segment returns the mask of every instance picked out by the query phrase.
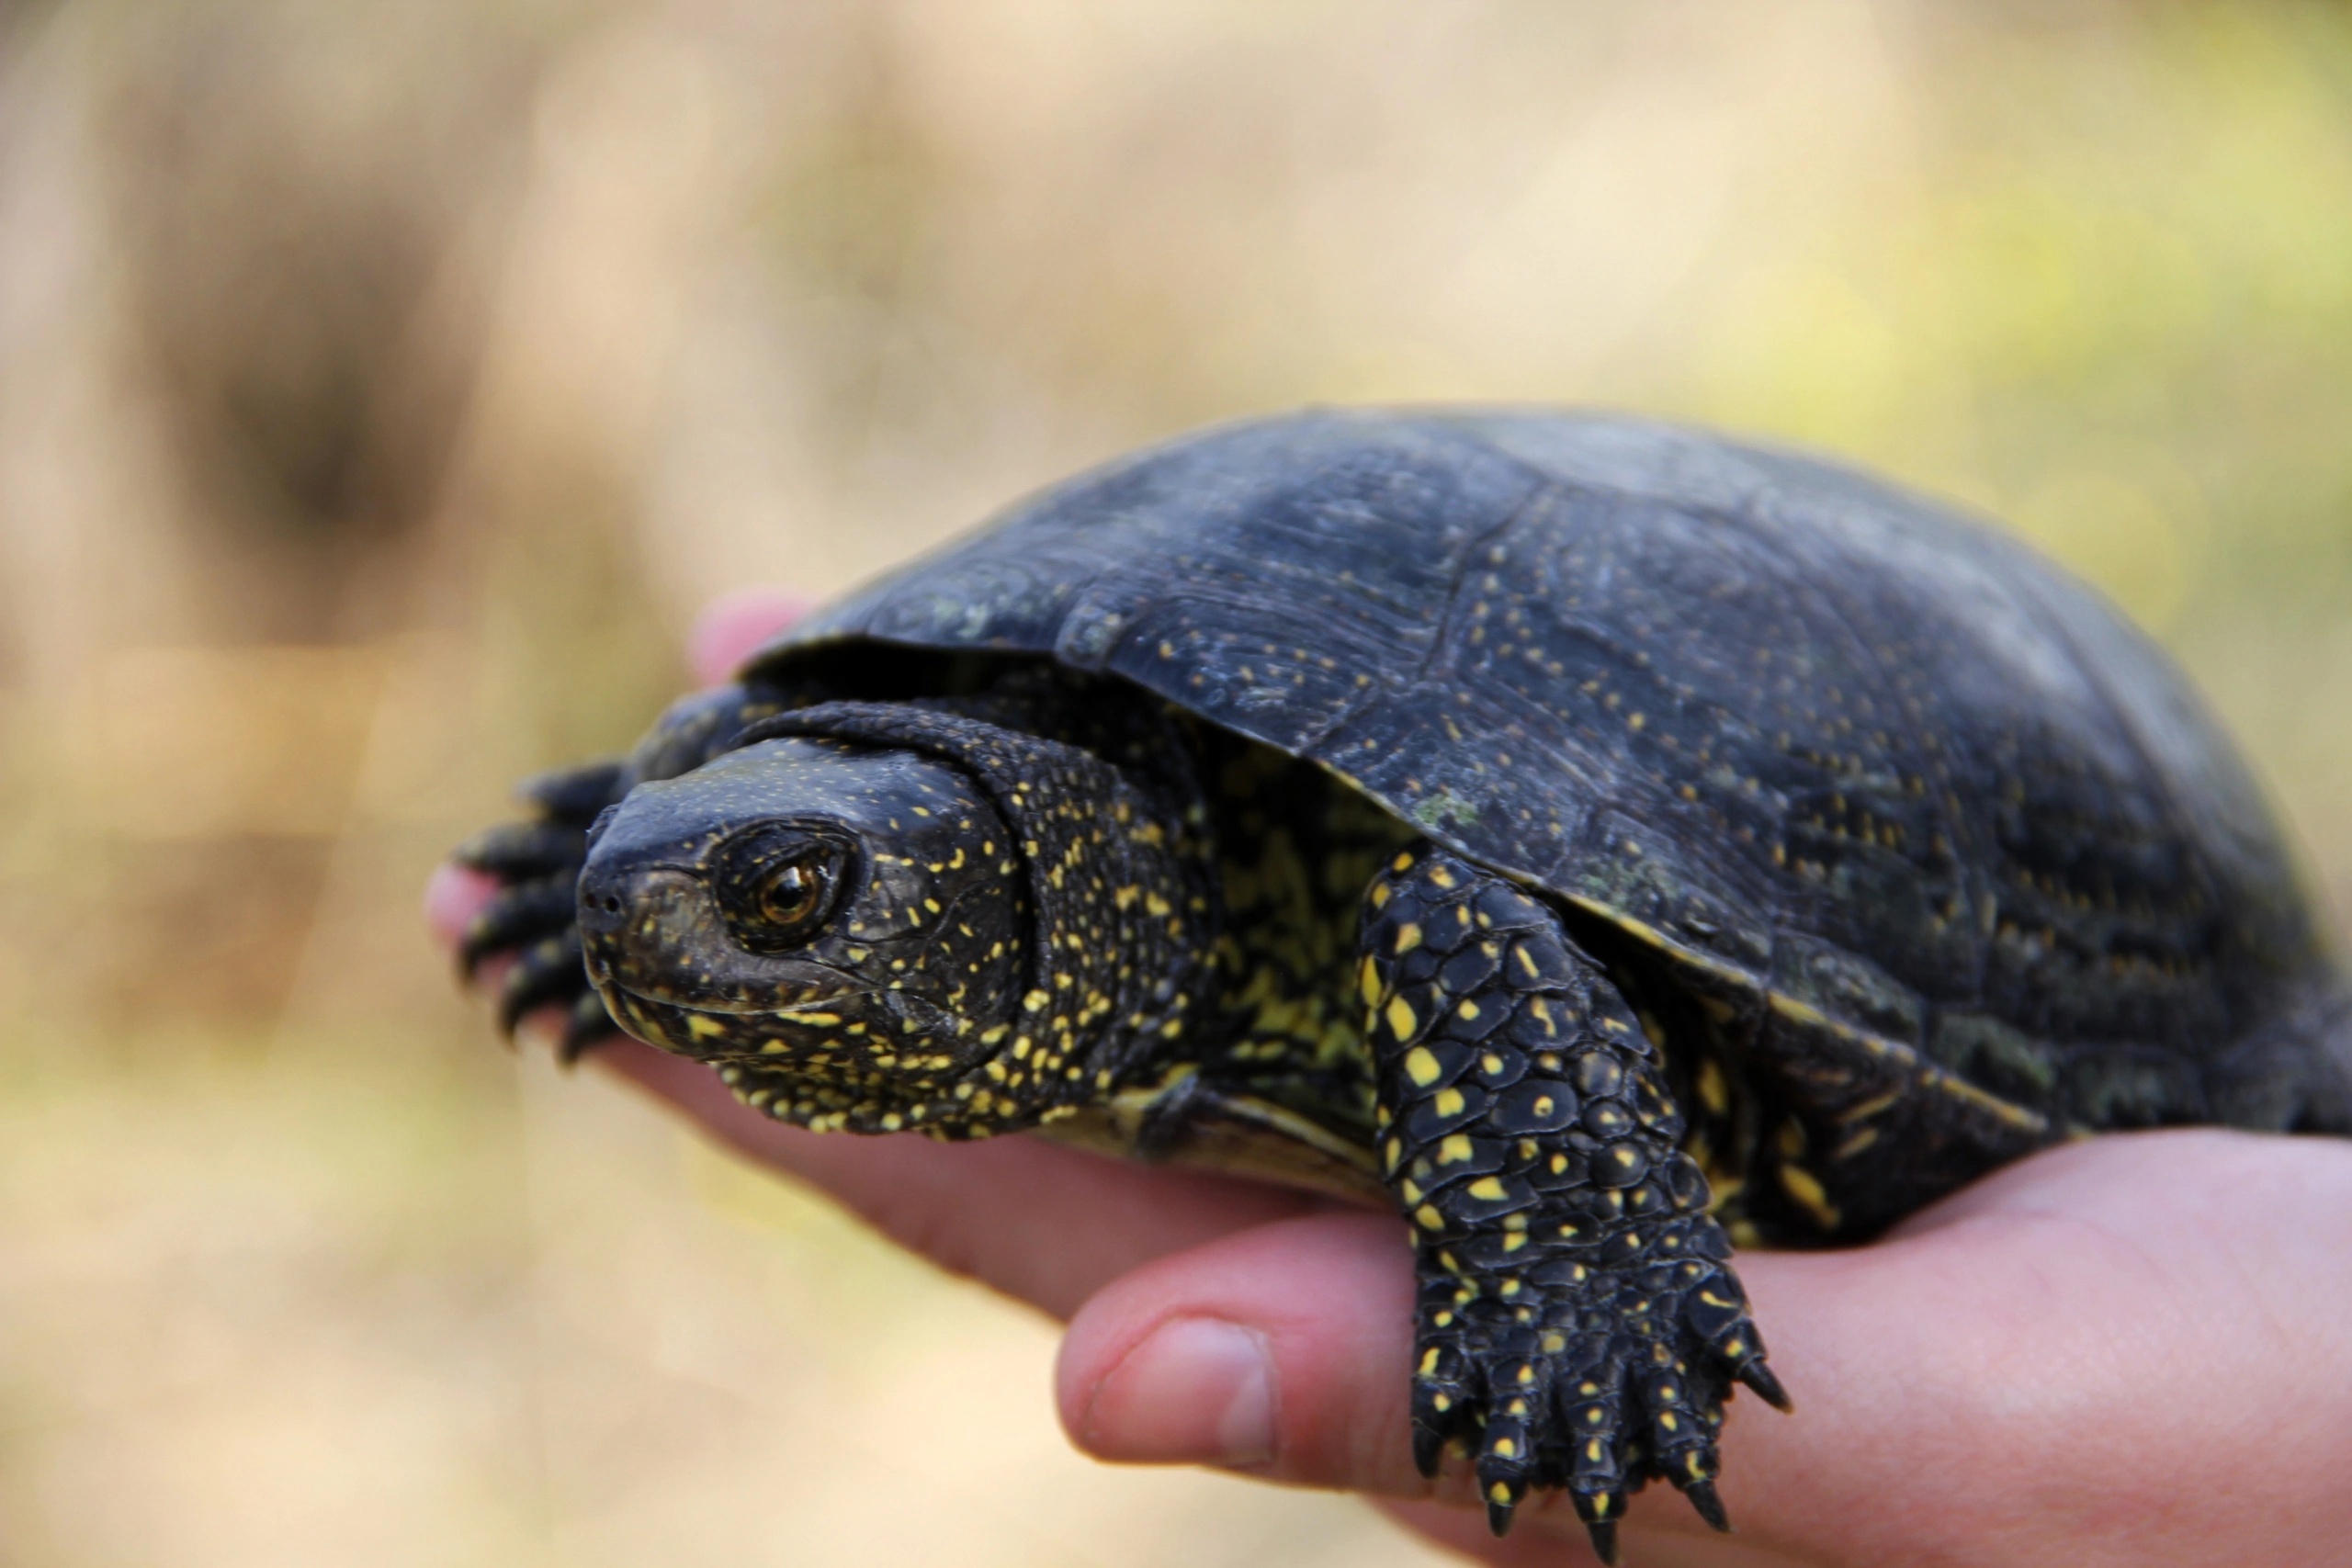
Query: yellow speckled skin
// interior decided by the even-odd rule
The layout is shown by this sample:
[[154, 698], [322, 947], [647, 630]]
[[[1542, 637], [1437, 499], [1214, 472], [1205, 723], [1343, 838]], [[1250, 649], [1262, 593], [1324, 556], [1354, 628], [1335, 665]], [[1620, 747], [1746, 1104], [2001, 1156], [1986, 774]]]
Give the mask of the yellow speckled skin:
[[491, 831], [462, 853], [507, 884], [466, 941], [467, 961], [514, 953], [501, 1012], [565, 1002], [575, 1050], [615, 1026], [715, 1063], [752, 1104], [808, 1126], [963, 1137], [1061, 1124], [1159, 1159], [1279, 1143], [1311, 1152], [1314, 1173], [1385, 1179], [1421, 1247], [1415, 1418], [1420, 1458], [1469, 1445], [1498, 1529], [1530, 1487], [1566, 1487], [1606, 1556], [1628, 1495], [1662, 1477], [1715, 1520], [1713, 1431], [1733, 1381], [1779, 1398], [1729, 1264], [1729, 1244], [1858, 1241], [2006, 1160], [2089, 1130], [2202, 1122], [2295, 1132], [2352, 1132], [2352, 992], [2253, 785], [2177, 671], [2096, 597], [1992, 531], [1827, 465], [1630, 420], [1479, 411], [1302, 414], [1211, 431], [1084, 475], [819, 615], [747, 662], [736, 684], [682, 702], [628, 759], [538, 781], [535, 820]]
[[1432, 1475], [1445, 1442], [1475, 1448], [1479, 1485], [1498, 1534], [1531, 1485], [1566, 1487], [1607, 1562], [1627, 1494], [1651, 1478], [1672, 1482], [1718, 1527], [1724, 1516], [1713, 1489], [1723, 1400], [1736, 1379], [1785, 1405], [1730, 1263], [1731, 1245], [1713, 1212], [1707, 1177], [1684, 1147], [1688, 1128], [1668, 1086], [1662, 1053], [1606, 968], [1577, 948], [1552, 908], [1510, 882], [1441, 850], [1403, 852], [1372, 883], [1361, 938], [1361, 987], [1378, 1077], [1381, 1163], [1415, 1229], [1421, 1275], [1414, 1411], [1417, 1460]]

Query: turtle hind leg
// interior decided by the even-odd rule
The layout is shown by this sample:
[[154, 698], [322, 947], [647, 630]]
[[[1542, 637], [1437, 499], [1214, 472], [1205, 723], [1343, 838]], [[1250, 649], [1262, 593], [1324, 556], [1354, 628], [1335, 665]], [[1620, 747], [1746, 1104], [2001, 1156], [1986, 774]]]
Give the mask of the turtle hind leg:
[[1419, 1280], [1413, 1412], [1416, 1461], [1430, 1474], [1450, 1442], [1473, 1448], [1480, 1493], [1498, 1535], [1532, 1489], [1566, 1489], [1603, 1561], [1611, 1561], [1627, 1497], [1652, 1478], [1674, 1483], [1712, 1526], [1729, 1528], [1714, 1486], [1723, 1403], [1736, 1380], [1780, 1404], [1786, 1400], [1768, 1369], [1700, 1168], [1678, 1148], [1685, 1126], [1666, 1089], [1663, 1064], [1605, 970], [1577, 947], [1551, 909], [1508, 881], [1427, 846], [1397, 857], [1369, 889], [1359, 941], [1361, 981], [1378, 1084], [1382, 1168], [1415, 1231]]

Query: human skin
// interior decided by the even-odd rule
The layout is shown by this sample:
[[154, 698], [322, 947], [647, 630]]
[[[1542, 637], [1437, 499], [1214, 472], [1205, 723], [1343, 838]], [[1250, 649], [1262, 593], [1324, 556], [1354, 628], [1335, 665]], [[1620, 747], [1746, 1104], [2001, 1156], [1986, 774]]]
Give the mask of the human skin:
[[[2193, 1129], [2100, 1137], [2020, 1161], [1922, 1213], [1871, 1247], [1838, 1252], [1742, 1254], [1738, 1266], [1796, 1415], [1736, 1398], [1725, 1425], [1721, 1493], [1738, 1533], [1715, 1536], [1663, 1485], [1634, 1503], [1621, 1537], [1628, 1568], [1760, 1568], [1767, 1563], [1939, 1568], [2205, 1564], [2342, 1564], [2352, 1553], [2352, 1143]], [[820, 1188], [899, 1243], [1069, 1323], [1056, 1373], [1060, 1416], [1078, 1447], [1107, 1461], [1220, 1464], [1269, 1481], [1366, 1493], [1408, 1528], [1476, 1560], [1505, 1566], [1591, 1562], [1583, 1528], [1556, 1497], [1530, 1496], [1510, 1538], [1491, 1538], [1461, 1461], [1432, 1484], [1413, 1470], [1408, 1429], [1413, 1258], [1397, 1218], [1209, 1174], [1123, 1164], [1025, 1137], [971, 1144], [806, 1133], [741, 1106], [703, 1066], [622, 1038], [589, 1055], [757, 1164]], [[801, 607], [784, 594], [744, 594], [714, 605], [689, 642], [698, 674], [715, 681]], [[427, 889], [428, 919], [450, 944], [492, 888], [487, 877], [445, 865]]]

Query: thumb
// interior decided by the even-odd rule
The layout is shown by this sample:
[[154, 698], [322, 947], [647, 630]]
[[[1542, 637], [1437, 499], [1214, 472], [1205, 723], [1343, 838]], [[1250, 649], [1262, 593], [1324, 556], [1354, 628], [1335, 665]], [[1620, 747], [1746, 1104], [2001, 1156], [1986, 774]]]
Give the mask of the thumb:
[[1264, 1224], [1159, 1260], [1123, 1276], [1089, 1300], [1072, 1320], [1057, 1365], [1057, 1395], [1062, 1420], [1079, 1448], [1109, 1461], [1216, 1463], [1282, 1481], [1419, 1496], [1430, 1490], [1412, 1466], [1407, 1424], [1413, 1292], [1411, 1258], [1404, 1231], [1395, 1219], [1369, 1214], [1319, 1214]]

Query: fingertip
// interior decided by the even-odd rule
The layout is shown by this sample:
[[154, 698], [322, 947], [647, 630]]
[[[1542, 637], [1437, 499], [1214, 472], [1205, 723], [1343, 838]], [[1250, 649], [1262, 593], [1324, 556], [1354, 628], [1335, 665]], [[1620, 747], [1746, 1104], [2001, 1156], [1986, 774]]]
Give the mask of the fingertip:
[[1075, 1444], [1098, 1458], [1123, 1462], [1222, 1464], [1287, 1481], [1394, 1494], [1427, 1492], [1413, 1468], [1407, 1429], [1412, 1295], [1410, 1258], [1395, 1221], [1377, 1215], [1325, 1213], [1270, 1223], [1158, 1260], [1111, 1282], [1076, 1314], [1057, 1363], [1057, 1407]]
[[472, 920], [495, 893], [499, 883], [487, 874], [447, 862], [438, 864], [429, 876], [424, 891], [423, 910], [426, 921], [436, 941], [453, 950]]
[[1131, 1462], [1207, 1462], [1236, 1468], [1256, 1468], [1274, 1459], [1277, 1441], [1277, 1376], [1272, 1351], [1262, 1330], [1218, 1316], [1178, 1315], [1159, 1320], [1100, 1377], [1057, 1388], [1063, 1421], [1077, 1447], [1099, 1458]]
[[782, 589], [757, 587], [732, 591], [712, 601], [697, 617], [686, 641], [690, 665], [696, 679], [707, 685], [725, 681], [754, 649], [806, 615], [815, 603], [811, 598]]

